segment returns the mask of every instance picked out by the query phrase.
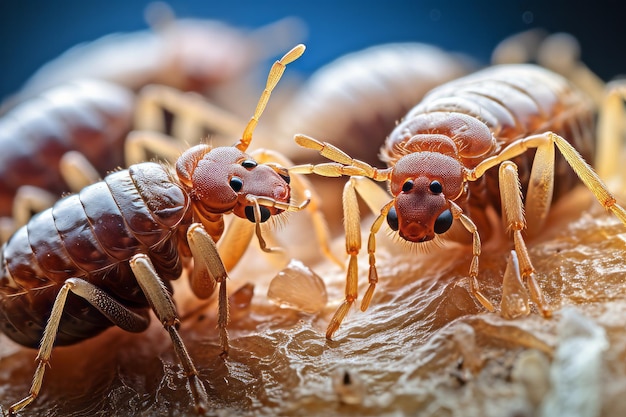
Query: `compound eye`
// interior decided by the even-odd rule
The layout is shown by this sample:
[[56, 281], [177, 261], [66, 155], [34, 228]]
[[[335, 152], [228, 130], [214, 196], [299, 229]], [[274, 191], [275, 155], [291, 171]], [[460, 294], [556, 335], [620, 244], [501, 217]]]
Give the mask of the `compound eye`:
[[434, 180], [430, 183], [429, 187], [430, 191], [434, 194], [438, 194], [442, 193], [443, 189], [442, 185], [439, 181], [435, 180]]
[[243, 185], [243, 182], [241, 178], [237, 177], [232, 177], [230, 180], [229, 184], [232, 189], [236, 192], [238, 192], [242, 189]]
[[390, 228], [395, 231], [398, 231], [399, 227], [397, 213], [395, 207], [391, 207], [387, 215], [387, 222]]
[[408, 192], [413, 188], [414, 184], [415, 183], [411, 180], [406, 180], [408, 181], [405, 181], [402, 187], [402, 191], [406, 193], [407, 192]]
[[435, 233], [440, 234], [444, 233], [451, 227], [453, 220], [452, 212], [448, 209], [441, 213], [436, 220], [434, 225], [434, 229]]
[[[245, 214], [247, 219], [251, 222], [255, 223], [255, 211], [254, 206], [245, 206]], [[270, 218], [271, 214], [268, 208], [263, 206], [260, 206], [260, 211], [261, 217], [260, 222], [262, 223], [266, 221]]]
[[241, 164], [244, 168], [249, 169], [251, 169], [257, 166], [258, 165], [256, 161], [251, 159], [246, 159], [248, 160], [244, 160]]

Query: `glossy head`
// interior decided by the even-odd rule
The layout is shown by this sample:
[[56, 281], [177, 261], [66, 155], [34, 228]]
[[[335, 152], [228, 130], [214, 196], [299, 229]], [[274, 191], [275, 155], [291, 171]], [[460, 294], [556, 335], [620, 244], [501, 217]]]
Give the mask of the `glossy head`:
[[[289, 177], [286, 170], [283, 172], [268, 165], [259, 164], [247, 154], [234, 147], [220, 147], [211, 149], [208, 145], [198, 145], [186, 151], [178, 160], [176, 166], [178, 177], [189, 193], [196, 213], [202, 217], [224, 214], [231, 212], [240, 217], [255, 221], [254, 197], [260, 197], [282, 203], [289, 203], [290, 199]], [[260, 205], [261, 222], [268, 220], [271, 216], [281, 213], [281, 209]]]
[[399, 159], [393, 168], [390, 180], [390, 190], [394, 198], [394, 203], [387, 216], [387, 222], [392, 229], [399, 232], [400, 236], [409, 242], [423, 242], [431, 240], [438, 234], [444, 233], [451, 227], [453, 219], [449, 201], [457, 198], [463, 190], [463, 182], [462, 165], [454, 158], [435, 152], [419, 152], [406, 155]]

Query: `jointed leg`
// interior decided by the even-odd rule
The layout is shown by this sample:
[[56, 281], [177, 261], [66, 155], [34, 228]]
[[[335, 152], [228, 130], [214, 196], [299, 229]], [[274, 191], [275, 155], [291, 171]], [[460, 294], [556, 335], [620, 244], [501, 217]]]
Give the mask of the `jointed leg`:
[[[510, 161], [506, 161], [500, 167], [499, 174], [500, 194], [501, 192], [503, 218], [506, 228], [513, 233], [515, 251], [519, 262], [520, 272], [523, 280], [526, 281], [530, 291], [531, 298], [545, 317], [550, 317], [552, 313], [536, 280], [534, 267], [532, 265], [529, 254], [522, 235], [522, 231], [526, 225], [523, 208], [519, 179], [516, 165]], [[505, 316], [510, 313], [504, 312]]]
[[533, 162], [525, 203], [525, 209], [526, 215], [520, 212], [519, 217], [526, 220], [526, 232], [528, 236], [537, 236], [542, 230], [551, 206], [554, 184], [555, 154], [554, 146], [550, 145], [537, 148]]
[[23, 186], [18, 189], [13, 202], [13, 216], [16, 226], [19, 227], [27, 223], [32, 215], [32, 213], [37, 213], [50, 207], [57, 199], [53, 194], [41, 188], [30, 186]]
[[349, 256], [349, 260], [346, 278], [345, 297], [343, 302], [336, 311], [327, 328], [326, 336], [329, 340], [339, 327], [347, 314], [350, 308], [357, 298], [358, 292], [358, 261], [357, 257], [361, 247], [360, 216], [357, 198], [354, 184], [352, 179], [345, 184], [342, 203], [344, 214], [344, 219], [346, 246], [346, 251]]
[[82, 153], [75, 151], [69, 151], [62, 156], [59, 167], [60, 173], [72, 192], [77, 193], [83, 188], [100, 180], [100, 176], [96, 169], [86, 157]]
[[503, 318], [512, 319], [521, 316], [528, 315], [530, 312], [528, 292], [522, 280], [518, 259], [515, 250], [511, 250], [503, 277], [502, 288], [501, 313]]
[[336, 162], [332, 163], [312, 165], [303, 165], [294, 167], [289, 171], [305, 174], [315, 173], [319, 175], [330, 177], [338, 177], [343, 175], [358, 176], [364, 176], [372, 179], [376, 181], [386, 181], [389, 177], [391, 173], [391, 169], [386, 169], [380, 170], [362, 161], [353, 158], [332, 144], [325, 142], [321, 142], [315, 139], [301, 134], [296, 134], [294, 139], [299, 146], [317, 151], [322, 156]]
[[231, 216], [232, 218], [226, 230], [218, 242], [217, 245], [220, 257], [226, 271], [231, 271], [237, 265], [249, 246], [254, 234], [254, 224], [248, 220], [235, 216]]
[[[322, 251], [326, 257], [343, 268], [343, 261], [337, 258], [330, 249], [330, 238], [326, 221], [317, 202], [322, 200], [315, 194], [311, 185], [306, 179], [298, 175], [289, 175], [291, 190], [298, 200], [311, 199], [306, 209], [311, 217], [317, 239]], [[261, 149], [250, 154], [260, 163], [276, 163], [283, 167], [288, 167], [293, 165], [291, 161], [282, 154], [269, 150]]]
[[[137, 107], [134, 124], [135, 130], [146, 131], [153, 131], [166, 133], [180, 141], [194, 144], [204, 137], [206, 131], [216, 132], [218, 135], [231, 138], [240, 136], [245, 122], [228, 112], [210, 103], [201, 96], [195, 93], [185, 93], [170, 87], [158, 85], [151, 85], [143, 88], [138, 95]], [[168, 133], [164, 115], [163, 108], [172, 113], [174, 117], [170, 131]]]
[[626, 98], [626, 82], [622, 81], [617, 81], [610, 84], [606, 93], [600, 109], [599, 115], [595, 165], [599, 176], [605, 180], [610, 180], [614, 175], [626, 172], [621, 166], [623, 151], [623, 136], [625, 131], [626, 125], [624, 121], [625, 112], [623, 103]]
[[464, 214], [459, 206], [450, 201], [452, 214], [454, 219], [458, 219], [467, 231], [472, 234], [472, 260], [470, 266], [469, 276], [470, 282], [470, 290], [472, 295], [489, 311], [494, 313], [495, 309], [491, 302], [482, 293], [479, 288], [478, 278], [479, 266], [479, 257], [481, 253], [481, 243], [479, 234], [476, 226], [471, 219]]
[[124, 144], [124, 155], [126, 166], [147, 161], [156, 156], [158, 159], [170, 162], [174, 162], [180, 156], [187, 146], [182, 140], [178, 140], [163, 133], [145, 130], [136, 130], [129, 133]]
[[274, 89], [281, 78], [285, 70], [287, 65], [299, 58], [305, 52], [305, 46], [301, 44], [296, 46], [289, 51], [280, 59], [275, 62], [270, 69], [264, 90], [257, 104], [256, 108], [252, 117], [246, 126], [239, 143], [235, 145], [239, 150], [245, 151], [251, 142], [253, 133]]
[[346, 241], [346, 251], [349, 256], [348, 268], [346, 278], [345, 299], [335, 313], [328, 326], [326, 336], [329, 340], [341, 324], [358, 295], [358, 268], [357, 257], [361, 247], [360, 215], [357, 198], [357, 191], [370, 207], [375, 207], [379, 212], [380, 202], [384, 197], [386, 202], [371, 228], [368, 243], [369, 265], [369, 286], [361, 305], [363, 311], [367, 309], [373, 295], [378, 279], [375, 263], [375, 235], [379, 230], [392, 204], [387, 193], [368, 179], [363, 177], [351, 177], [344, 188], [343, 197], [344, 221]]
[[227, 355], [229, 348], [229, 341], [227, 329], [227, 325], [229, 320], [229, 309], [226, 282], [228, 275], [220, 257], [216, 244], [211, 237], [200, 224], [194, 224], [189, 227], [187, 237], [194, 260], [194, 269], [189, 280], [194, 294], [200, 298], [208, 298], [213, 292], [216, 284], [220, 283], [218, 303], [218, 325], [223, 352], [222, 355]]
[[366, 311], [371, 301], [376, 286], [378, 282], [378, 275], [376, 267], [375, 251], [376, 247], [375, 235], [380, 229], [389, 211], [393, 205], [393, 200], [382, 207], [379, 217], [378, 215], [371, 227], [368, 242], [368, 248], [369, 266], [368, 279], [369, 285], [363, 298], [361, 304], [361, 310]]
[[530, 136], [519, 140], [512, 143], [502, 150], [500, 154], [486, 159], [479, 164], [472, 170], [468, 172], [467, 180], [473, 181], [479, 178], [489, 169], [515, 157], [532, 148], [537, 148], [555, 145], [581, 180], [590, 190], [595, 196], [598, 201], [607, 209], [612, 211], [620, 221], [626, 225], [626, 210], [616, 203], [616, 199], [611, 193], [593, 169], [587, 164], [574, 147], [561, 137], [551, 132], [548, 132], [543, 134]]
[[178, 332], [179, 320], [174, 304], [169, 293], [161, 280], [147, 255], [143, 254], [133, 256], [130, 261], [131, 268], [138, 282], [156, 315], [170, 335], [174, 349], [183, 367], [184, 371], [188, 378], [191, 390], [197, 410], [202, 413], [206, 411], [208, 407], [208, 398], [204, 387], [199, 378], [199, 375]]
[[38, 363], [28, 396], [9, 407], [9, 415], [15, 414], [35, 400], [39, 393], [42, 385], [46, 367], [49, 362], [68, 294], [70, 291], [86, 300], [100, 311], [115, 324], [127, 331], [140, 332], [146, 329], [149, 323], [149, 318], [133, 312], [122, 305], [100, 289], [81, 279], [75, 278], [69, 278], [64, 284], [57, 295], [49, 318], [45, 328], [36, 360]]

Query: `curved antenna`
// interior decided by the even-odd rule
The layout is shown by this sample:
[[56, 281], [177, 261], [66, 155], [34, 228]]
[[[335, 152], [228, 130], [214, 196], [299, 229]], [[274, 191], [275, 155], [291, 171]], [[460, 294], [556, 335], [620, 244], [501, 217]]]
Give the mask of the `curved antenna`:
[[285, 71], [286, 65], [298, 59], [305, 52], [305, 47], [303, 44], [299, 44], [288, 52], [279, 60], [274, 63], [271, 68], [268, 76], [266, 86], [257, 104], [254, 114], [248, 123], [240, 140], [235, 146], [239, 150], [244, 151], [247, 149], [251, 141], [254, 130], [269, 100], [271, 93], [274, 89]]

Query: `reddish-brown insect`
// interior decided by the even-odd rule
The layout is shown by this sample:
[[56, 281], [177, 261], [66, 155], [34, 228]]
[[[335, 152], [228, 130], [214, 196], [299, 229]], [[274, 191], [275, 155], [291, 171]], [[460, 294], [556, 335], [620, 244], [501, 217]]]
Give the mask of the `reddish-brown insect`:
[[72, 190], [65, 180], [71, 176], [63, 176], [63, 167], [70, 163], [72, 152], [80, 152], [97, 170], [95, 177], [123, 164], [123, 141], [131, 126], [135, 101], [134, 93], [117, 85], [95, 80], [78, 80], [52, 89], [41, 95], [18, 105], [0, 119], [0, 143], [3, 150], [0, 155], [0, 242], [5, 241], [9, 234], [15, 230], [14, 224], [24, 225], [33, 211], [37, 212], [48, 207], [64, 192]]
[[[0, 244], [20, 226], [26, 223], [32, 214], [48, 207], [64, 192], [76, 192], [118, 167], [141, 161], [136, 155], [125, 155], [126, 151], [137, 147], [125, 139], [130, 130], [156, 130], [174, 137], [182, 143], [195, 143], [208, 132], [222, 134], [237, 134], [245, 123], [235, 122], [232, 116], [194, 97], [181, 101], [178, 89], [209, 94], [237, 79], [272, 52], [263, 46], [267, 38], [280, 40], [266, 44], [282, 45], [298, 31], [293, 20], [284, 20], [250, 34], [216, 21], [177, 19], [162, 4], [148, 9], [152, 17], [153, 30], [107, 36], [94, 42], [76, 46], [44, 66], [31, 77], [20, 91], [3, 102], [0, 121], [0, 223]], [[228, 99], [215, 101], [231, 103], [240, 97], [236, 94], [222, 94]], [[208, 127], [202, 123], [203, 119], [218, 120]]]
[[[496, 309], [479, 289], [479, 258], [481, 251], [480, 233], [489, 236], [494, 213], [501, 217], [505, 228], [512, 233], [521, 275], [529, 287], [531, 298], [546, 317], [551, 311], [540, 290], [522, 233], [535, 234], [539, 232], [553, 201], [563, 195], [575, 183], [569, 165], [602, 204], [626, 224], [626, 211], [618, 204], [597, 175], [578, 152], [577, 147], [587, 159], [593, 155], [593, 107], [583, 94], [562, 77], [540, 67], [529, 65], [510, 65], [493, 67], [434, 88], [405, 118], [393, 131], [380, 153], [389, 168], [379, 169], [352, 158], [331, 144], [296, 134], [296, 142], [304, 147], [315, 150], [335, 163], [294, 167], [290, 172], [315, 173], [325, 176], [351, 175], [344, 191], [343, 201], [347, 252], [349, 256], [345, 298], [328, 326], [327, 337], [331, 338], [357, 298], [357, 258], [361, 245], [357, 191], [373, 210], [380, 210], [370, 230], [368, 242], [369, 266], [369, 285], [361, 304], [361, 310], [367, 309], [378, 281], [375, 255], [376, 245], [375, 236], [384, 222], [404, 240], [421, 245], [441, 239], [464, 241], [471, 234], [472, 258], [469, 273], [471, 293], [490, 312]], [[387, 182], [391, 197], [373, 183], [370, 179]], [[555, 145], [564, 158], [555, 161]], [[499, 173], [492, 169], [498, 165]], [[526, 198], [523, 206], [522, 193]]]
[[[279, 155], [268, 151], [258, 153], [258, 161], [244, 152], [251, 142], [253, 132], [271, 93], [287, 65], [303, 53], [304, 45], [298, 45], [273, 65], [266, 88], [242, 137], [235, 146], [213, 148], [203, 144], [192, 147], [177, 160], [175, 173], [166, 166], [155, 163], [140, 163], [110, 174], [103, 180], [57, 202], [53, 207], [38, 214], [14, 234], [2, 248], [0, 255], [0, 326], [6, 335], [23, 346], [38, 347], [37, 366], [29, 395], [9, 407], [9, 415], [17, 412], [32, 402], [38, 395], [53, 346], [71, 344], [91, 337], [114, 325], [133, 332], [145, 331], [149, 321], [148, 308], [152, 308], [170, 335], [177, 355], [187, 375], [197, 411], [205, 411], [208, 406], [207, 394], [177, 330], [179, 321], [171, 296], [170, 281], [178, 278], [191, 255], [194, 261], [190, 277], [192, 290], [200, 298], [209, 297], [220, 282], [218, 324], [224, 353], [228, 352], [226, 269], [215, 244], [224, 232], [224, 215], [231, 213], [255, 223], [258, 240], [264, 250], [269, 251], [261, 234], [260, 224], [284, 211], [299, 211], [308, 204], [308, 198], [299, 205], [292, 205], [290, 179]], [[249, 240], [228, 248], [230, 258], [239, 256]], [[226, 235], [241, 233], [241, 229], [231, 227]]]

